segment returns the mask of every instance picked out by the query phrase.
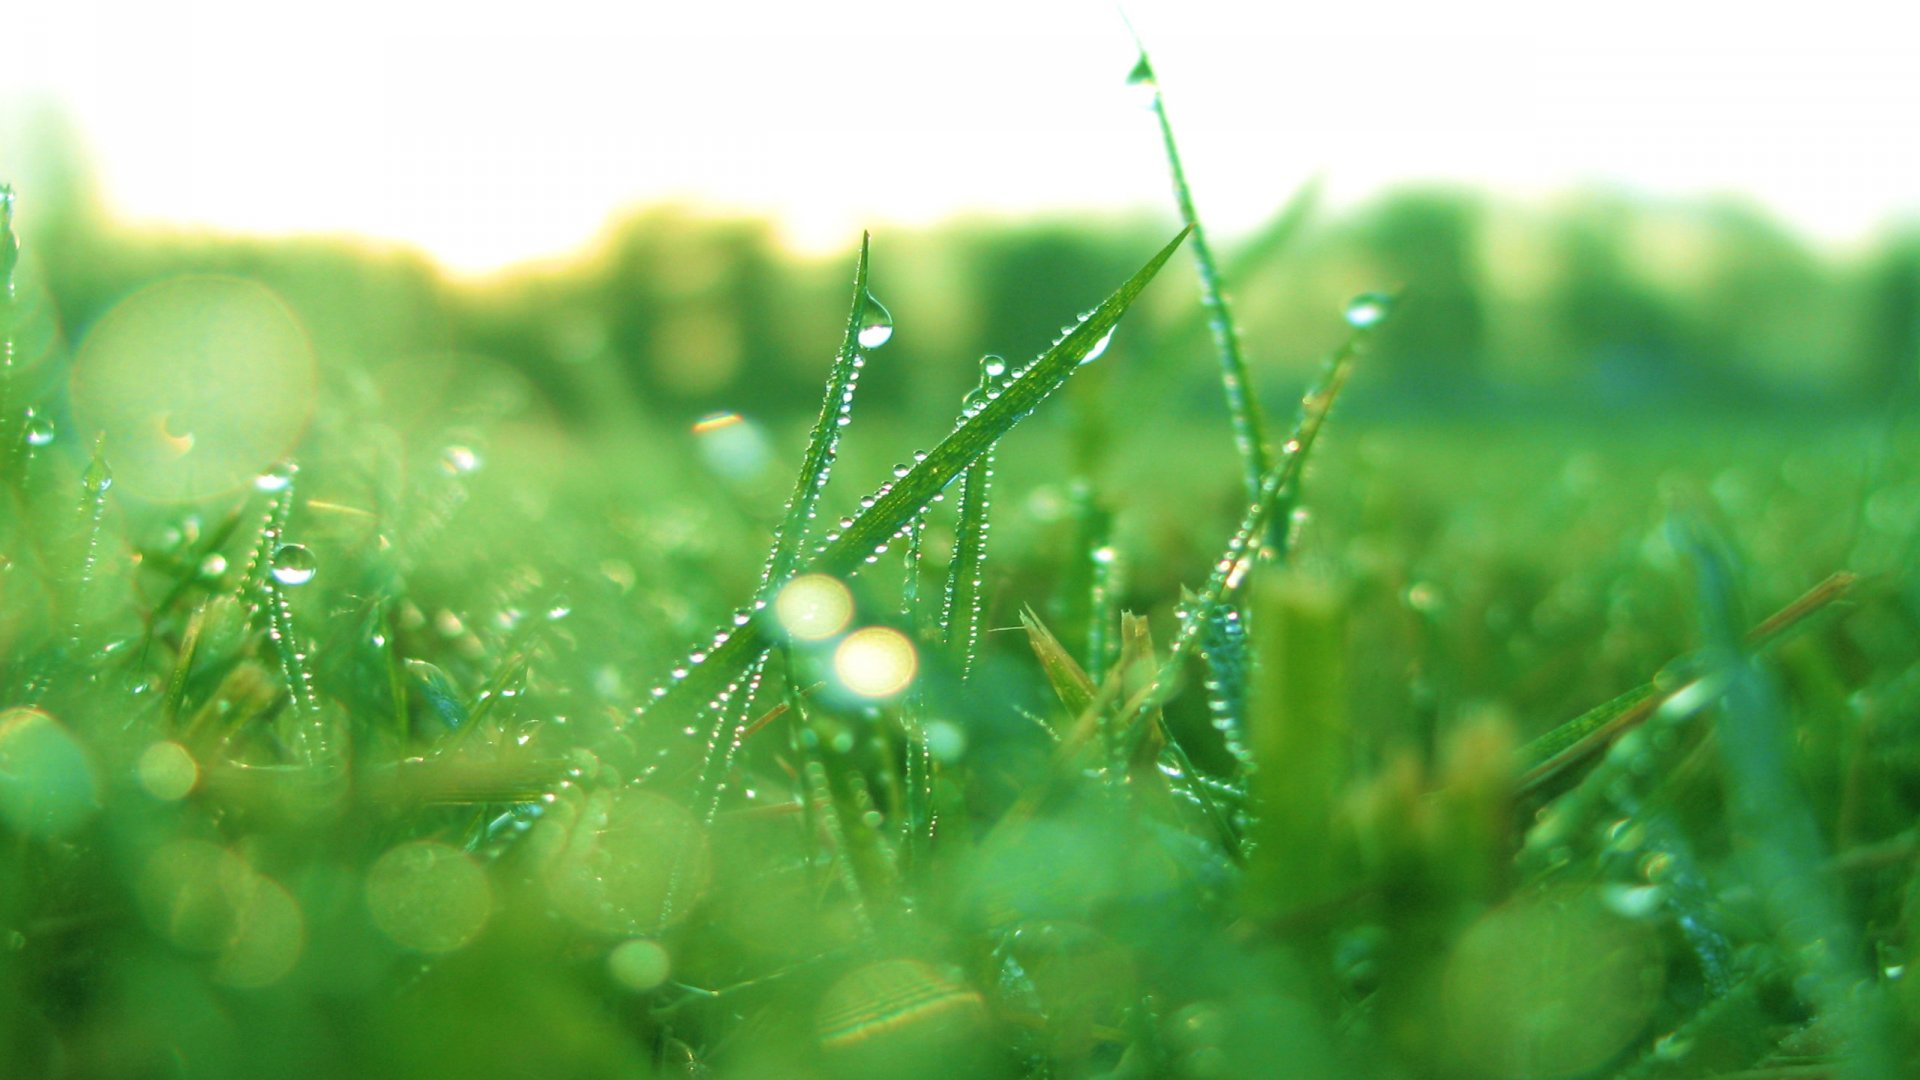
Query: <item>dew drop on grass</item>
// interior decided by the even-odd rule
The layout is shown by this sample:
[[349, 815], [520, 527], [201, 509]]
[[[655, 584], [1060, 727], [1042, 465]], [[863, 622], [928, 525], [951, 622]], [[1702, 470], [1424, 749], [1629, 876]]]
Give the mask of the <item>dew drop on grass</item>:
[[1355, 329], [1370, 329], [1382, 323], [1392, 311], [1393, 300], [1390, 296], [1377, 292], [1367, 292], [1355, 296], [1348, 304], [1344, 313], [1346, 321]]
[[111, 488], [113, 481], [112, 473], [104, 459], [96, 454], [82, 475], [81, 480], [83, 490], [90, 495], [103, 495]]
[[988, 354], [982, 358], [981, 364], [983, 375], [989, 379], [998, 379], [1005, 375], [1008, 369], [1007, 362], [1001, 357], [995, 354]]
[[856, 338], [860, 347], [869, 349], [876, 348], [889, 341], [893, 333], [893, 323], [890, 312], [868, 291], [863, 299], [861, 316]]
[[216, 579], [222, 576], [228, 568], [228, 560], [221, 553], [213, 553], [204, 558], [198, 567], [200, 576], [210, 579]]
[[24, 427], [24, 439], [27, 445], [34, 447], [44, 447], [54, 442], [56, 437], [56, 427], [54, 421], [49, 418], [35, 415], [29, 410]]
[[285, 490], [291, 485], [294, 469], [290, 464], [282, 464], [266, 471], [256, 477], [254, 485], [257, 490], [267, 493], [277, 493]]
[[274, 580], [281, 585], [290, 588], [304, 585], [311, 581], [317, 572], [317, 559], [309, 549], [299, 544], [286, 544], [278, 547], [273, 553], [270, 572]]
[[1091, 363], [1101, 357], [1107, 351], [1116, 328], [1109, 330], [1098, 340], [1094, 344], [1080, 361], [1081, 364]]

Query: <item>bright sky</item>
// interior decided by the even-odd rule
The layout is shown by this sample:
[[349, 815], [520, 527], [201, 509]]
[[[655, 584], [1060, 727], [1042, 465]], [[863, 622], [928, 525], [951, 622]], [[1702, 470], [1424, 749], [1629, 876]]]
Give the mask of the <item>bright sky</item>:
[[[112, 204], [130, 218], [273, 232], [347, 231], [416, 243], [456, 268], [479, 270], [577, 249], [619, 208], [670, 197], [777, 215], [796, 244], [815, 249], [850, 249], [860, 228], [923, 222], [956, 212], [1165, 207], [1166, 181], [1150, 116], [1123, 85], [1132, 45], [1115, 5], [1097, 0], [785, 0], [541, 0], [331, 0], [321, 3], [250, 0], [0, 0], [8, 42], [0, 72], [0, 172], [15, 175], [31, 200], [26, 119], [48, 101], [67, 111], [87, 142]], [[1202, 214], [1219, 233], [1254, 227], [1310, 175], [1324, 173], [1335, 204], [1351, 203], [1398, 181], [1451, 178], [1529, 196], [1599, 179], [1659, 194], [1742, 191], [1817, 236], [1847, 240], [1920, 207], [1920, 69], [1912, 61], [1917, 16], [1886, 0], [1780, 5], [1624, 0], [1602, 5], [1499, 0], [1260, 3], [1249, 0], [1132, 0], [1124, 6], [1152, 49]]]

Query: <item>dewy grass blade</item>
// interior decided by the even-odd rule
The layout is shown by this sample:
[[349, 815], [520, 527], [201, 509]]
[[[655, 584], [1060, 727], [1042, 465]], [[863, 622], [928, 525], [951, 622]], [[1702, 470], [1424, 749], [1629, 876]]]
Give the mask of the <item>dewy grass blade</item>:
[[24, 449], [13, 393], [14, 355], [14, 326], [17, 310], [15, 272], [19, 258], [19, 244], [13, 229], [14, 193], [10, 186], [0, 183], [0, 448], [5, 457], [7, 476], [17, 482], [19, 461]]
[[[960, 475], [954, 552], [949, 564], [940, 624], [944, 642], [954, 653], [962, 681], [970, 677], [976, 657], [984, 608], [982, 594], [994, 460], [994, 451], [991, 447]], [[983, 359], [981, 380], [976, 390], [970, 391], [963, 405], [970, 410], [984, 406], [997, 391], [997, 381], [1006, 374], [1005, 362], [991, 354]]]
[[[968, 417], [902, 477], [883, 486], [845, 529], [830, 533], [825, 543], [795, 569], [845, 576], [857, 571], [906, 529], [943, 489], [1070, 378], [1081, 363], [1105, 344], [1120, 319], [1191, 231], [1183, 229], [1130, 279], [1034, 361], [1012, 373], [999, 395]], [[645, 713], [664, 707], [696, 711], [735, 678], [738, 671], [771, 642], [761, 614], [767, 605], [764, 599], [735, 618], [675, 666], [669, 680], [654, 686]]]
[[1191, 246], [1197, 270], [1203, 304], [1221, 365], [1221, 377], [1236, 445], [1240, 454], [1249, 498], [1257, 499], [1269, 467], [1269, 454], [1257, 397], [1252, 389], [1240, 338], [1228, 305], [1221, 276], [1196, 211], [1157, 79], [1143, 46], [1128, 82], [1151, 91], [1151, 106], [1159, 126], [1180, 217], [1191, 234]]
[[[1259, 554], [1271, 520], [1290, 508], [1306, 459], [1351, 372], [1353, 361], [1378, 322], [1355, 325], [1329, 360], [1320, 383], [1304, 397], [1302, 414], [1278, 461], [1269, 471], [1211, 574], [1205, 587], [1189, 608], [1189, 616], [1182, 623], [1166, 660], [1155, 678], [1151, 693], [1144, 693], [1130, 711], [1124, 726], [1128, 731], [1152, 710], [1165, 704], [1177, 687], [1179, 673], [1199, 641], [1208, 613], [1228, 602], [1241, 590]], [[1284, 557], [1284, 547], [1275, 550], [1275, 556]], [[1168, 746], [1177, 750], [1177, 744], [1169, 738]]]
[[[864, 363], [862, 349], [879, 347], [891, 336], [891, 319], [868, 290], [871, 234], [863, 233], [857, 260], [846, 331], [829, 374], [820, 414], [809, 438], [795, 486], [762, 573], [760, 603], [768, 603], [792, 575], [794, 563], [805, 542], [833, 468], [843, 428], [849, 423], [858, 378]], [[763, 651], [749, 661], [749, 672], [743, 684], [727, 692], [724, 706], [714, 711], [694, 797], [704, 822], [713, 822], [726, 778], [752, 715], [766, 658]]]
[[881, 322], [869, 322], [875, 312], [885, 321], [885, 311], [868, 292], [870, 234], [863, 234], [856, 266], [852, 299], [846, 332], [828, 378], [820, 415], [812, 431], [797, 480], [763, 574], [763, 594], [775, 591], [791, 576], [836, 459], [841, 432], [850, 418], [853, 397], [864, 360], [862, 349], [879, 346], [890, 336], [891, 321], [884, 322], [886, 333], [880, 333]]
[[[1620, 695], [1543, 734], [1520, 748], [1521, 791], [1532, 791], [1585, 758], [1597, 752], [1626, 731], [1654, 715], [1662, 703], [1694, 680], [1668, 677], [1669, 672], [1685, 672], [1698, 663], [1693, 657], [1684, 657], [1671, 662], [1654, 679]], [[1847, 595], [1857, 580], [1853, 573], [1842, 572], [1833, 574], [1748, 632], [1744, 647], [1756, 651], [1769, 648], [1805, 620]]]

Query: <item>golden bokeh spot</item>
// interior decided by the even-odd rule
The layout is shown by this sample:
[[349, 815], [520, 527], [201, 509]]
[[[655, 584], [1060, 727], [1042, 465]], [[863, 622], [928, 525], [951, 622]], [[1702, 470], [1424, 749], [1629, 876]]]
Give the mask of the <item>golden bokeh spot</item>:
[[837, 578], [823, 574], [806, 574], [795, 578], [781, 589], [774, 602], [774, 614], [781, 625], [792, 638], [804, 641], [824, 640], [840, 633], [851, 619], [853, 612], [853, 598], [846, 585]]
[[136, 773], [141, 786], [151, 796], [162, 801], [177, 801], [186, 797], [196, 786], [199, 776], [198, 766], [188, 750], [175, 741], [162, 741], [151, 744], [141, 755], [136, 766]]
[[468, 854], [446, 844], [429, 841], [403, 843], [382, 855], [369, 870], [366, 883], [367, 903], [376, 927], [402, 947], [425, 953], [445, 953], [461, 948], [478, 935], [492, 913], [492, 891], [484, 870]]
[[882, 698], [898, 694], [910, 685], [917, 671], [917, 653], [911, 641], [902, 633], [891, 628], [875, 626], [856, 631], [841, 642], [834, 655], [834, 669], [843, 685], [852, 692], [865, 697]]
[[149, 499], [191, 501], [238, 490], [291, 449], [306, 427], [314, 403], [315, 361], [309, 336], [286, 305], [267, 287], [241, 278], [185, 274], [142, 288], [112, 308], [86, 337], [74, 362], [70, 388], [77, 430], [85, 434], [103, 433], [117, 488]]
[[1459, 939], [1447, 963], [1444, 978], [1445, 1026], [1460, 1064], [1472, 1075], [1512, 1079], [1582, 1074], [1610, 1059], [1642, 1031], [1661, 995], [1665, 967], [1658, 941], [1646, 925], [1610, 913], [1593, 890], [1566, 889], [1523, 895], [1481, 916]]
[[706, 831], [691, 812], [665, 797], [633, 787], [613, 792], [601, 791], [591, 794], [570, 821], [560, 814], [544, 819], [535, 834], [538, 848], [548, 851], [545, 868], [547, 891], [556, 908], [583, 927], [611, 934], [648, 935], [682, 920], [704, 895], [712, 870]]
[[979, 1039], [987, 1024], [984, 1001], [977, 992], [919, 960], [895, 959], [864, 965], [846, 974], [823, 995], [816, 1016], [816, 1029], [823, 1051], [845, 1072], [855, 1075], [954, 1075], [966, 1072], [954, 1056]]
[[305, 948], [305, 922], [299, 904], [283, 885], [255, 871], [240, 855], [202, 840], [173, 840], [148, 857], [137, 884], [137, 898], [146, 921], [158, 933], [184, 951], [214, 955], [214, 979], [231, 986], [251, 989], [273, 984], [290, 972]]
[[271, 985], [286, 976], [298, 962], [305, 945], [305, 920], [298, 902], [282, 884], [256, 872], [246, 879], [246, 888], [235, 899], [235, 918], [232, 933], [221, 949], [214, 965], [215, 980], [238, 988], [257, 988]]
[[82, 825], [99, 807], [99, 791], [93, 767], [85, 749], [59, 722], [40, 710], [24, 707], [0, 711], [0, 822], [20, 833], [44, 837], [63, 835]]

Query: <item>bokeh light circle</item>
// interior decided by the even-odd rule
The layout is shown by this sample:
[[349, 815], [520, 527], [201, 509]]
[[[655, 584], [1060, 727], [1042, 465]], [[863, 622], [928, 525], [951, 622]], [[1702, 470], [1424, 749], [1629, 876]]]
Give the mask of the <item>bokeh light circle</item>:
[[1643, 1029], [1659, 1000], [1666, 970], [1658, 941], [1645, 923], [1627, 920], [1608, 910], [1594, 889], [1562, 889], [1522, 895], [1484, 914], [1459, 938], [1445, 968], [1446, 1027], [1461, 1065], [1472, 1075], [1497, 1078], [1560, 1076], [1587, 1072], [1612, 1058]]
[[99, 807], [99, 789], [92, 763], [84, 748], [59, 722], [40, 710], [23, 707], [0, 711], [0, 822], [21, 833], [44, 837], [63, 835], [82, 825]]
[[465, 853], [449, 845], [430, 841], [415, 841], [396, 846], [377, 859], [367, 874], [366, 891], [368, 906], [376, 926], [400, 946], [424, 953], [446, 953], [466, 945], [481, 931], [492, 912], [492, 893], [485, 871]]
[[286, 455], [303, 433], [314, 405], [315, 361], [310, 338], [290, 309], [271, 290], [255, 282], [223, 276], [181, 275], [147, 286], [119, 302], [87, 335], [74, 362], [70, 386], [76, 429], [86, 444], [102, 432], [118, 489], [160, 501], [191, 501], [241, 489], [267, 466]]
[[865, 627], [847, 636], [835, 650], [834, 669], [841, 682], [848, 690], [863, 697], [882, 698], [898, 694], [910, 685], [917, 671], [917, 651], [905, 634], [889, 627]]
[[837, 578], [824, 574], [805, 574], [795, 578], [780, 590], [774, 601], [774, 613], [782, 628], [793, 638], [803, 641], [820, 641], [841, 633], [853, 616], [853, 598], [847, 586]]

